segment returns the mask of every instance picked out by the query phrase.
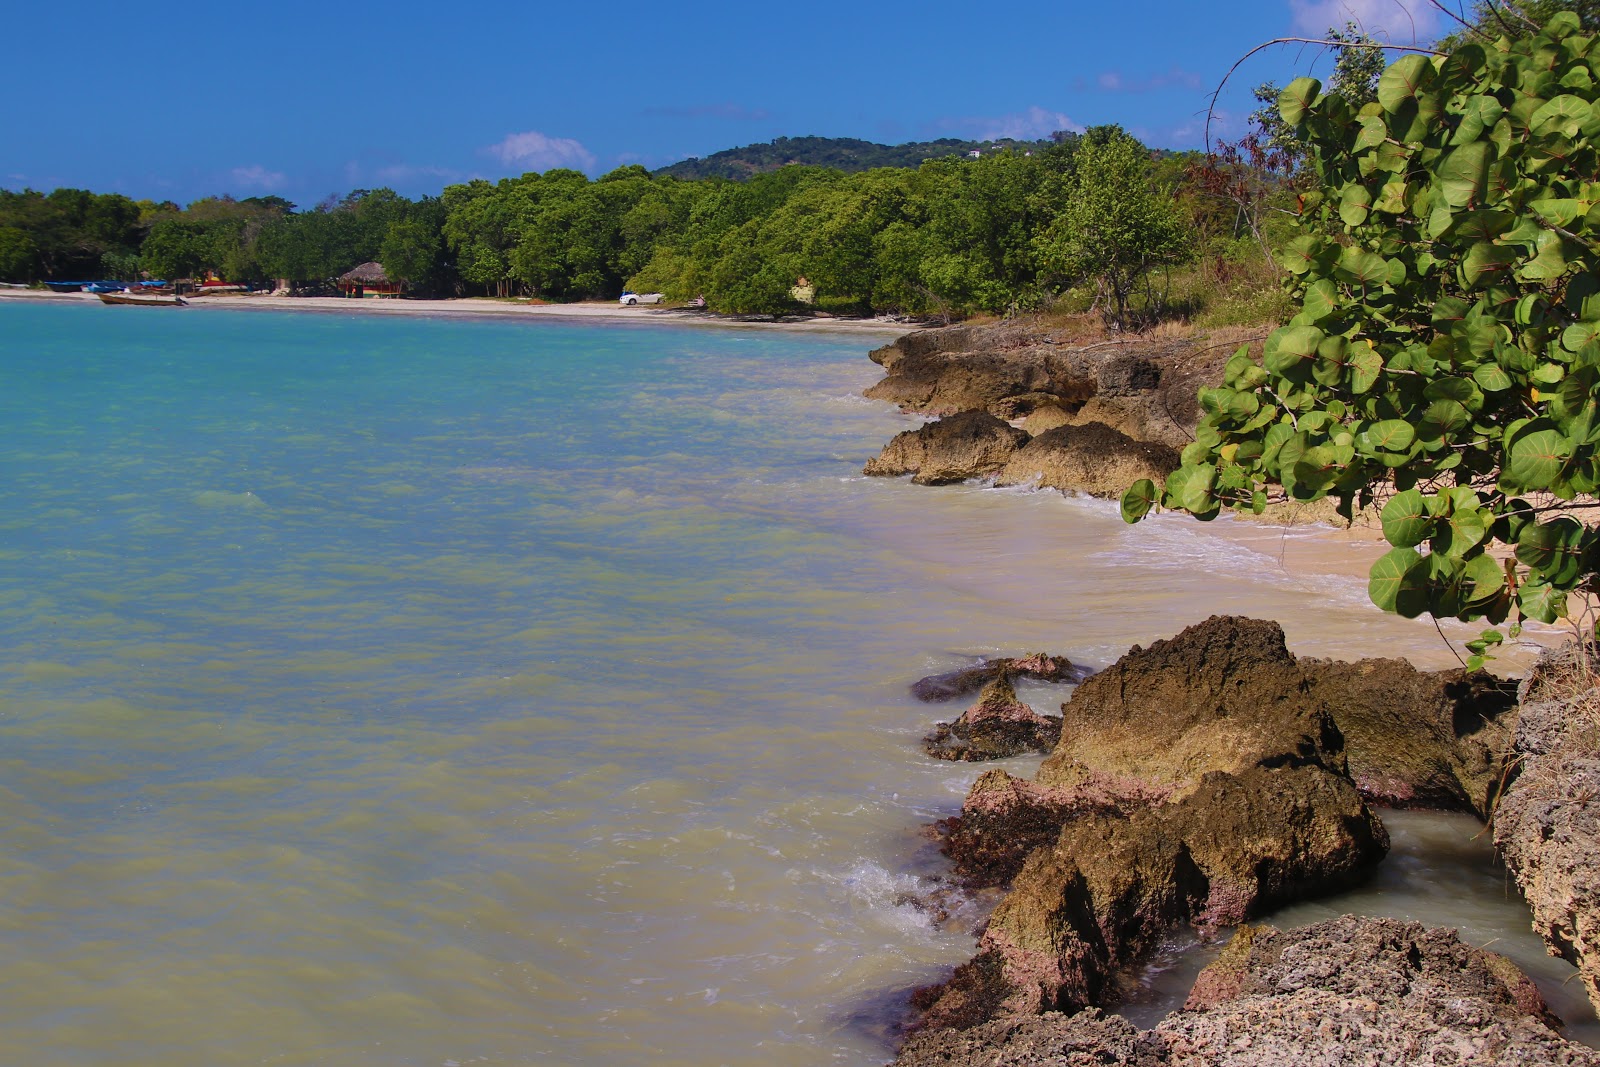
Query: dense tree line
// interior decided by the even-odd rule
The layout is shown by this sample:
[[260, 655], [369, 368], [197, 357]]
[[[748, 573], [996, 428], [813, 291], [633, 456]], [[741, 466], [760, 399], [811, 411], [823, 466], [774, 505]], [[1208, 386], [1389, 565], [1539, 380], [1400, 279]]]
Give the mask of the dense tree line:
[[1197, 213], [1179, 208], [1183, 159], [1153, 153], [1115, 126], [1026, 148], [924, 161], [920, 166], [854, 171], [791, 164], [738, 182], [719, 178], [687, 180], [626, 166], [594, 180], [567, 169], [448, 186], [439, 197], [412, 201], [389, 190], [361, 190], [301, 212], [280, 198], [202, 199], [183, 208], [73, 190], [0, 194], [0, 280], [216, 276], [230, 281], [316, 291], [361, 262], [376, 261], [414, 291], [464, 295], [529, 296], [558, 301], [614, 297], [626, 287], [661, 291], [674, 301], [704, 296], [711, 308], [734, 313], [771, 313], [794, 307], [797, 281], [806, 278], [823, 310], [948, 316], [1034, 307], [1070, 286], [1084, 286], [1121, 317], [1127, 313], [1133, 288], [1156, 267], [1181, 261], [1193, 252]]
[[812, 136], [775, 138], [771, 141], [724, 150], [703, 158], [690, 158], [657, 170], [654, 174], [689, 179], [716, 177], [743, 179], [755, 174], [795, 164], [824, 167], [850, 172], [888, 167], [915, 168], [928, 159], [966, 156], [975, 151], [981, 154], [1000, 149], [1027, 151], [1045, 147], [1054, 141], [1069, 140], [1077, 135], [1062, 130], [1046, 140], [1022, 142], [1011, 139], [967, 140], [952, 138], [888, 145], [852, 138], [835, 138]]

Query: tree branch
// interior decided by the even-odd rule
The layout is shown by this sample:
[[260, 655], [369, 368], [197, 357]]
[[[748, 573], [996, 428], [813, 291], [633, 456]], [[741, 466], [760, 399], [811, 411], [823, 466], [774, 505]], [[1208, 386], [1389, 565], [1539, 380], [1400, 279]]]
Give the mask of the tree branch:
[[1207, 111], [1204, 139], [1207, 152], [1211, 152], [1210, 128], [1217, 100], [1231, 77], [1242, 64], [1256, 53], [1274, 46], [1293, 43], [1313, 44], [1329, 48], [1372, 48], [1440, 56], [1446, 54], [1432, 49], [1415, 46], [1384, 44], [1369, 41], [1357, 42], [1346, 42], [1324, 38], [1292, 37], [1279, 37], [1260, 44], [1235, 61], [1211, 95]]

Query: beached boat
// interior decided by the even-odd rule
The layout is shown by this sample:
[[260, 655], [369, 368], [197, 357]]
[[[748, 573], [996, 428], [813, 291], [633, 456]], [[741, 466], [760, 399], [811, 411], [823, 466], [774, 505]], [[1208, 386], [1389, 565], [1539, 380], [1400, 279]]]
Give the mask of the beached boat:
[[146, 306], [187, 306], [188, 302], [181, 297], [164, 295], [102, 292], [97, 294], [102, 302], [108, 304]]

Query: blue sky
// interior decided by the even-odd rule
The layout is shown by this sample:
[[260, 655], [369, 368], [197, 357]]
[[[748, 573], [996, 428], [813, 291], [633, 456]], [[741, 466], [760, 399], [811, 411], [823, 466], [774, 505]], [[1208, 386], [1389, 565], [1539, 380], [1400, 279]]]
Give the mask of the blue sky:
[[[184, 202], [205, 195], [282, 195], [304, 206], [352, 188], [388, 186], [415, 197], [454, 182], [568, 165], [595, 175], [627, 162], [652, 167], [782, 135], [850, 136], [891, 143], [940, 137], [1044, 136], [1054, 129], [1118, 122], [1158, 147], [1199, 147], [1209, 94], [1237, 58], [1272, 36], [1312, 33], [1351, 17], [1401, 43], [1432, 38], [1447, 27], [1427, 0], [1237, 0], [1224, 4], [1158, 0], [961, 3], [816, 0], [801, 4], [620, 2], [598, 5], [278, 2], [148, 7], [83, 0], [72, 5], [28, 3], [9, 12], [0, 72], [0, 187], [74, 186]], [[1329, 68], [1315, 49], [1288, 47], [1255, 56], [1235, 76], [1220, 103], [1225, 132], [1238, 132], [1251, 85]]]

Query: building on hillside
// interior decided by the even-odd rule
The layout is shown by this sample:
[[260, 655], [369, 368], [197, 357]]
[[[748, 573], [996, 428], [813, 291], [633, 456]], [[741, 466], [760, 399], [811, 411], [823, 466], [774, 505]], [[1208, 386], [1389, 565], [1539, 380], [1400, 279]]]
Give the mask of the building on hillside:
[[338, 287], [345, 296], [358, 298], [367, 297], [398, 297], [402, 295], [405, 287], [404, 282], [390, 279], [381, 264], [374, 262], [366, 262], [340, 276], [337, 280]]

